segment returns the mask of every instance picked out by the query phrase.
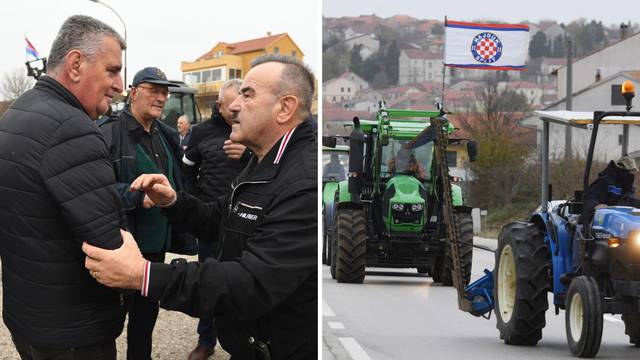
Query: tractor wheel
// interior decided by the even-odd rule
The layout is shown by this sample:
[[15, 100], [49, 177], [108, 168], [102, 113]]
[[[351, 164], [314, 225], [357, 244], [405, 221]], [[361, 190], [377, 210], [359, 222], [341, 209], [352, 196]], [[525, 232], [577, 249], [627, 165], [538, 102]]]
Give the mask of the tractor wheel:
[[544, 241], [544, 234], [535, 224], [522, 222], [515, 222], [504, 226], [499, 238], [494, 271], [495, 281], [494, 295], [497, 324], [501, 339], [507, 344], [516, 345], [535, 345], [542, 338], [542, 330], [546, 324], [545, 319], [545, 313], [548, 308], [548, 301], [547, 294], [550, 284], [548, 276], [551, 261], [549, 249]]
[[[455, 228], [457, 232], [461, 261], [463, 286], [467, 286], [470, 282], [473, 256], [473, 228], [472, 217], [468, 214], [459, 214], [455, 214]], [[442, 273], [438, 277], [443, 286], [453, 286], [453, 276], [452, 272], [453, 268], [453, 262], [450, 247], [445, 242], [445, 251], [444, 262], [442, 266]]]
[[338, 211], [336, 227], [337, 229], [337, 253], [336, 276], [339, 283], [362, 283], [365, 276], [366, 234], [366, 223], [364, 214], [362, 210], [350, 209], [342, 209]]
[[336, 275], [337, 273], [336, 269], [337, 259], [337, 252], [338, 244], [337, 246], [338, 232], [338, 227], [336, 223], [332, 232], [332, 235], [329, 240], [331, 242], [331, 246], [329, 247], [330, 267], [330, 272], [332, 279], [336, 279]]
[[635, 345], [636, 347], [640, 347], [640, 313], [637, 312], [633, 313], [622, 313], [622, 319], [625, 325], [625, 333], [629, 336], [629, 340], [631, 344]]
[[329, 235], [327, 231], [326, 224], [326, 213], [325, 215], [323, 211], [323, 236], [322, 257], [322, 264], [325, 265], [329, 265], [330, 252], [329, 251]]
[[597, 353], [601, 343], [603, 324], [603, 316], [601, 299], [597, 284], [593, 278], [588, 276], [579, 276], [571, 282], [566, 300], [565, 323], [567, 340], [571, 351], [574, 356], [585, 358], [593, 358]]

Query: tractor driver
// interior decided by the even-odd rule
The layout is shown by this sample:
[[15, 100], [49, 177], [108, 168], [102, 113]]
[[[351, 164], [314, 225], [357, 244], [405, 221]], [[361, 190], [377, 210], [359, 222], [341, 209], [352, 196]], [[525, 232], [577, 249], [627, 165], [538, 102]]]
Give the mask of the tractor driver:
[[388, 168], [390, 173], [397, 173], [410, 175], [415, 177], [420, 180], [427, 180], [426, 172], [424, 166], [419, 162], [417, 160], [413, 152], [403, 146], [396, 154], [396, 156], [389, 160], [388, 164]]
[[328, 177], [335, 177], [338, 181], [342, 181], [346, 179], [346, 174], [345, 169], [341, 163], [340, 164], [339, 155], [333, 152], [330, 156], [330, 160], [327, 164], [323, 169], [323, 176]]
[[626, 155], [615, 161], [610, 161], [607, 167], [599, 174], [597, 179], [590, 185], [584, 196], [584, 209], [585, 219], [583, 219], [583, 224], [588, 224], [592, 220], [595, 210], [609, 206], [622, 205], [627, 206], [640, 207], [640, 201], [634, 197], [634, 190], [633, 186], [634, 180], [634, 173], [638, 172], [638, 168], [634, 159]]

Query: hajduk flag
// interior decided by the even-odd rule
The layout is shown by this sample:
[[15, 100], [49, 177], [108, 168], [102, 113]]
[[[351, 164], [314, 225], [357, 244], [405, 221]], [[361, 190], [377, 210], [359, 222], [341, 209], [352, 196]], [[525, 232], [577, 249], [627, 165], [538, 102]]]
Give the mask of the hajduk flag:
[[25, 36], [27, 58], [30, 56], [34, 58], [36, 60], [40, 59], [40, 57], [37, 51], [33, 45], [31, 43]]
[[487, 24], [452, 21], [445, 21], [445, 66], [472, 69], [497, 70], [526, 70], [526, 60], [528, 52], [529, 36], [529, 27], [525, 24]]

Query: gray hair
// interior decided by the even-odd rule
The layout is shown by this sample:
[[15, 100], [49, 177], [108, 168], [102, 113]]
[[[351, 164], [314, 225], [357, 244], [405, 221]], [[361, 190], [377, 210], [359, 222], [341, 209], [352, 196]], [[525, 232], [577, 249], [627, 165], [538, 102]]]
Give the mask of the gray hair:
[[48, 60], [48, 68], [54, 72], [60, 65], [64, 63], [64, 59], [68, 52], [75, 49], [80, 51], [86, 56], [91, 58], [97, 56], [101, 49], [103, 37], [113, 37], [119, 44], [122, 50], [126, 50], [126, 44], [123, 38], [110, 26], [98, 20], [88, 16], [79, 15], [75, 15], [68, 18], [61, 27], [53, 43]]
[[269, 54], [258, 57], [251, 62], [251, 66], [255, 67], [262, 64], [270, 62], [277, 62], [285, 65], [281, 75], [278, 92], [280, 96], [288, 90], [293, 90], [294, 94], [299, 98], [301, 103], [300, 108], [304, 118], [308, 117], [311, 113], [311, 108], [314, 92], [314, 87], [315, 79], [312, 71], [301, 61], [294, 57], [275, 54]]
[[177, 118], [176, 123], [182, 119], [184, 119], [189, 127], [191, 126], [190, 119], [189, 121], [189, 116], [186, 114], [182, 114]]
[[224, 95], [223, 95], [226, 90], [230, 88], [233, 88], [239, 91], [240, 88], [243, 82], [239, 79], [231, 79], [227, 81], [221, 86], [218, 96], [218, 101], [221, 102], [223, 101]]

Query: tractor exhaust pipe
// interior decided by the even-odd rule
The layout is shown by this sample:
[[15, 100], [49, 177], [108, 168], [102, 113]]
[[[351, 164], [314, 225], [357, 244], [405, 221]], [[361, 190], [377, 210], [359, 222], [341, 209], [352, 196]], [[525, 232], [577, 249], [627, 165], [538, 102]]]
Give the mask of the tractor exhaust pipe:
[[358, 203], [360, 202], [360, 196], [363, 183], [362, 174], [363, 176], [363, 167], [364, 149], [365, 137], [360, 125], [360, 121], [358, 117], [354, 117], [353, 120], [354, 125], [350, 137], [349, 162], [349, 170], [348, 189], [353, 202]]

